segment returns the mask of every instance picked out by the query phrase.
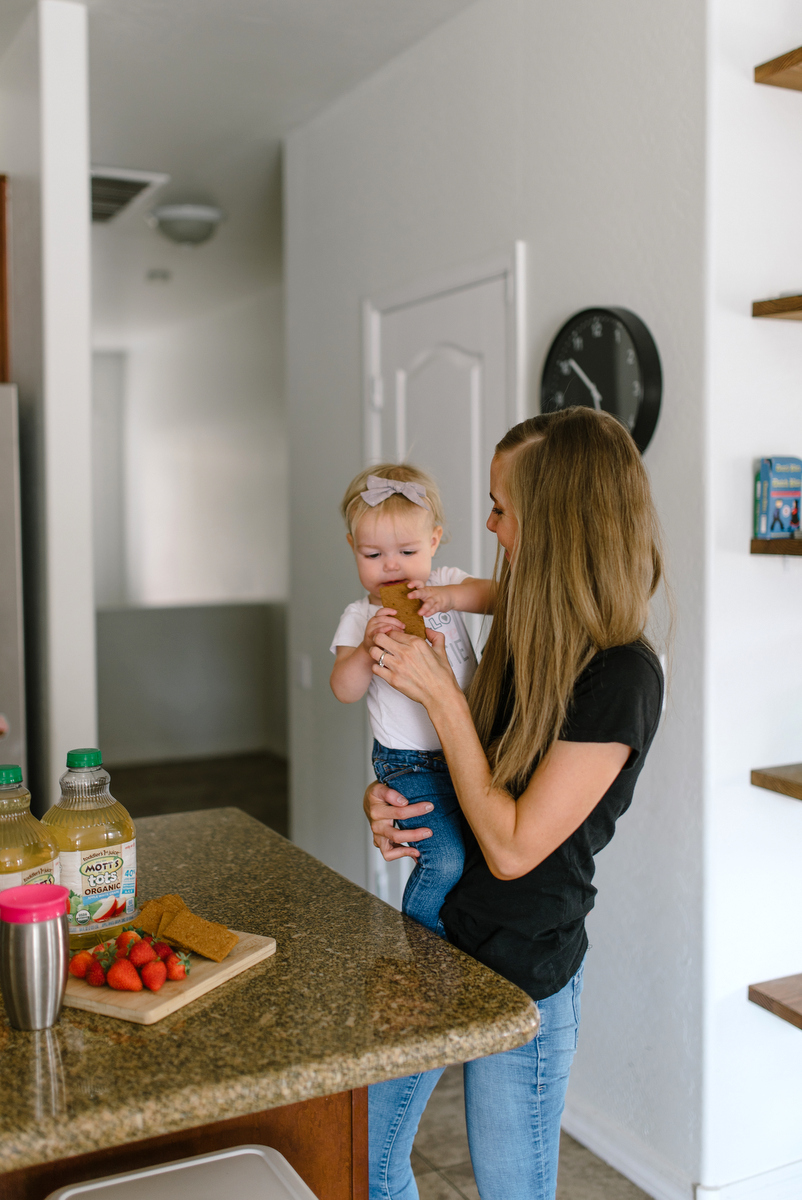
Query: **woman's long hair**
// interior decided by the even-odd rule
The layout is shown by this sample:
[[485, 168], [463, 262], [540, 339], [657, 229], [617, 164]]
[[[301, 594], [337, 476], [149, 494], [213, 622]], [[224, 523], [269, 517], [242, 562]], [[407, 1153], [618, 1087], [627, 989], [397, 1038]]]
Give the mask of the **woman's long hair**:
[[[524, 788], [536, 763], [557, 739], [567, 715], [575, 681], [596, 652], [644, 639], [650, 601], [663, 574], [659, 526], [642, 457], [630, 435], [613, 416], [583, 407], [574, 407], [561, 412], [536, 416], [513, 427], [495, 448], [505, 463], [505, 485], [519, 527], [511, 563], [502, 559], [493, 625], [469, 694], [472, 716], [493, 770], [493, 784], [517, 793]], [[514, 682], [514, 704], [500, 737], [492, 731], [512, 678]]]

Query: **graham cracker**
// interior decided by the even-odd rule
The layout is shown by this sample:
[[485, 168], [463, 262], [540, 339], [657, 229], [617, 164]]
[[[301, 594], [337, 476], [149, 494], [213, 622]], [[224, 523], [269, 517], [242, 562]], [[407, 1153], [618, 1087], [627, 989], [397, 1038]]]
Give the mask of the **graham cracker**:
[[165, 912], [173, 914], [186, 907], [185, 903], [178, 894], [167, 894], [152, 899], [143, 906], [139, 918], [139, 925], [148, 933], [156, 935], [162, 918]]
[[421, 605], [421, 599], [410, 599], [408, 585], [406, 581], [380, 588], [380, 595], [383, 607], [395, 609], [397, 618], [404, 623], [405, 633], [425, 639], [425, 624], [418, 611]]
[[162, 913], [157, 931], [157, 937], [163, 934], [165, 926], [170, 923], [174, 916], [183, 911], [189, 911], [185, 903], [179, 895], [175, 894], [168, 894], [160, 898], [162, 909]]
[[154, 899], [147, 902], [143, 907], [140, 912], [138, 920], [139, 925], [145, 932], [155, 936], [157, 932], [164, 909], [159, 899]]
[[160, 923], [160, 932], [171, 942], [177, 943], [181, 948], [191, 951], [217, 962], [222, 961], [239, 940], [238, 936], [230, 931], [223, 925], [206, 921], [188, 910], [184, 909], [175, 914], [164, 928]]

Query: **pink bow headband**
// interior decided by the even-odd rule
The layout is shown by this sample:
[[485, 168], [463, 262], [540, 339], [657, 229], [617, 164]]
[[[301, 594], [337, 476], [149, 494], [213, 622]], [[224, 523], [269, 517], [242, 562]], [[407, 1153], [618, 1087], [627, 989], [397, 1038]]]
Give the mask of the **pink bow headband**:
[[427, 510], [428, 508], [423, 499], [426, 495], [425, 488], [419, 484], [382, 478], [374, 475], [367, 475], [367, 490], [360, 493], [361, 498], [371, 507], [375, 507], [394, 494], [400, 494], [413, 503]]

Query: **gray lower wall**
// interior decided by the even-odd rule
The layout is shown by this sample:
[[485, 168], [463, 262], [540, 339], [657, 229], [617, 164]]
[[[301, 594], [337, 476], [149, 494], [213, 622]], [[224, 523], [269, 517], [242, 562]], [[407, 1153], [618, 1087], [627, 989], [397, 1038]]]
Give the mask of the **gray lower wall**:
[[237, 605], [105, 610], [97, 612], [99, 738], [105, 761], [117, 764], [174, 760], [266, 750], [286, 757], [286, 606], [282, 604]]

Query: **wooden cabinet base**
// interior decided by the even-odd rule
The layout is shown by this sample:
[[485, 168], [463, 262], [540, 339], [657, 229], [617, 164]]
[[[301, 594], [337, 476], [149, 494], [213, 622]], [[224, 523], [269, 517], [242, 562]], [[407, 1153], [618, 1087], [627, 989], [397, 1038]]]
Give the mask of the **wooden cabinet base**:
[[0, 1174], [0, 1197], [4, 1200], [42, 1200], [59, 1187], [242, 1144], [254, 1143], [271, 1146], [283, 1154], [320, 1200], [368, 1200], [367, 1089], [358, 1089], [260, 1112], [141, 1141]]

